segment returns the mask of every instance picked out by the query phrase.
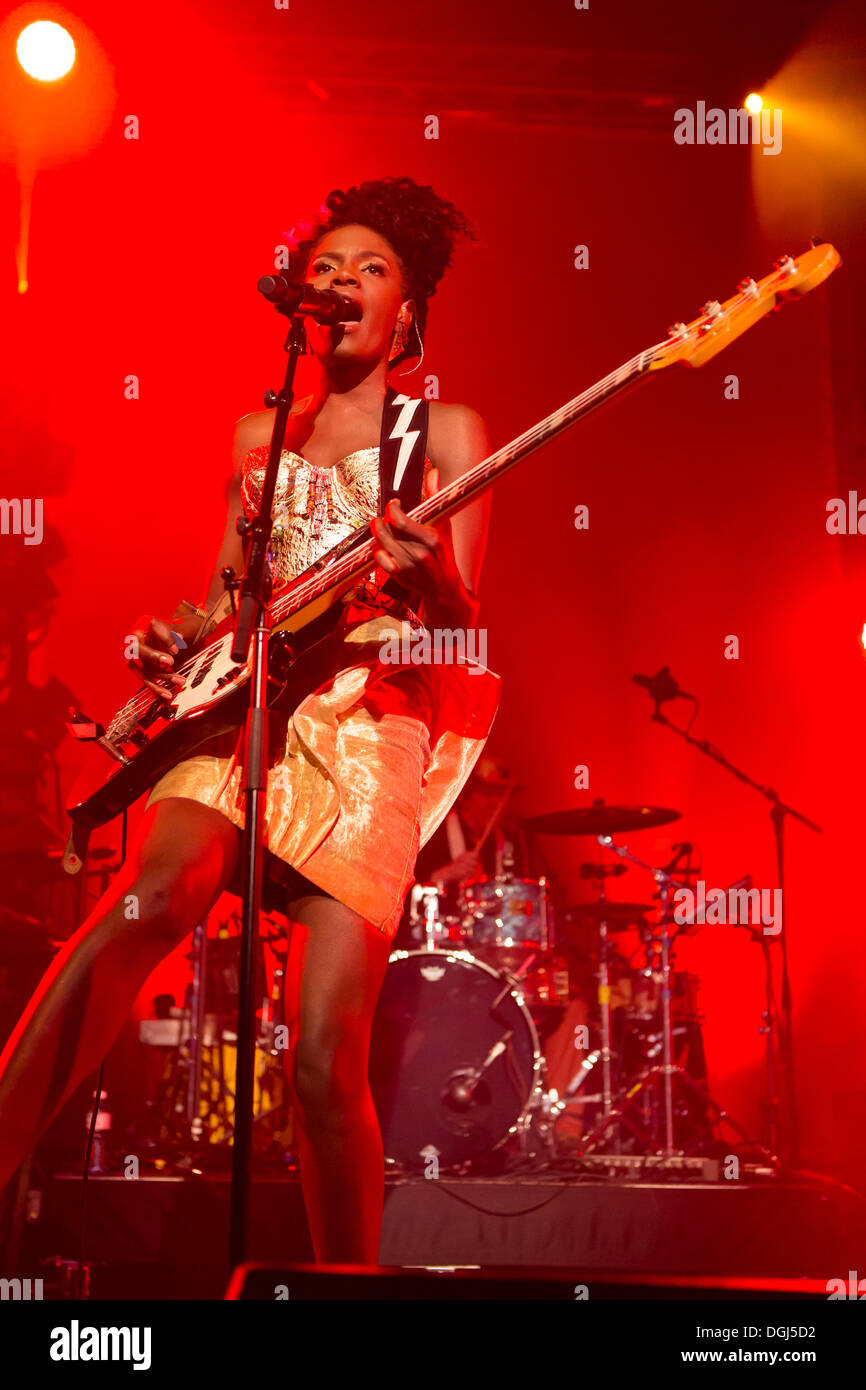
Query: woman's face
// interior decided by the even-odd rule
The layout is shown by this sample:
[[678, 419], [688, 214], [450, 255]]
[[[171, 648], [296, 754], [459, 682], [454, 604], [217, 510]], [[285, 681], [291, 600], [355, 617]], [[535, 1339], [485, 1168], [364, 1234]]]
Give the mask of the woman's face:
[[317, 245], [308, 263], [306, 281], [319, 289], [334, 289], [356, 301], [362, 309], [361, 321], [327, 327], [307, 318], [306, 327], [309, 346], [317, 357], [338, 361], [373, 362], [388, 358], [398, 312], [404, 300], [401, 266], [394, 250], [382, 236], [367, 226], [351, 224], [327, 233]]

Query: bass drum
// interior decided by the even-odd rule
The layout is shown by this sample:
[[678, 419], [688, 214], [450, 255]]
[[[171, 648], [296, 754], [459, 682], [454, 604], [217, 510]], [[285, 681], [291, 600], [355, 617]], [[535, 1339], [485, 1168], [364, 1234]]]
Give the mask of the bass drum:
[[370, 1058], [370, 1084], [381, 1127], [386, 1158], [407, 1168], [424, 1168], [433, 1157], [443, 1169], [462, 1164], [496, 1150], [524, 1121], [539, 1085], [543, 1062], [535, 1026], [519, 992], [502, 975], [466, 952], [422, 951], [392, 953], [373, 1024]]

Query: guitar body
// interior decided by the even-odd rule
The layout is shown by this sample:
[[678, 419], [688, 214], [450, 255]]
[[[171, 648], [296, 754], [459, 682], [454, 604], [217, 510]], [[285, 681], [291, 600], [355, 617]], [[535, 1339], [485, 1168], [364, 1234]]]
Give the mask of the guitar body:
[[[131, 805], [165, 773], [211, 738], [238, 728], [243, 723], [248, 705], [251, 661], [239, 666], [231, 660], [234, 620], [228, 617], [213, 630], [204, 646], [182, 664], [185, 685], [170, 702], [160, 700], [144, 687], [115, 717], [104, 733], [114, 751], [108, 755], [105, 745], [94, 739], [85, 742], [86, 758], [66, 805], [68, 814], [77, 825], [90, 830], [106, 823]], [[320, 682], [323, 675], [318, 662], [326, 637], [340, 613], [332, 608], [316, 616], [296, 614], [289, 647], [287, 625], [271, 636], [269, 647], [268, 708], [295, 708]]]

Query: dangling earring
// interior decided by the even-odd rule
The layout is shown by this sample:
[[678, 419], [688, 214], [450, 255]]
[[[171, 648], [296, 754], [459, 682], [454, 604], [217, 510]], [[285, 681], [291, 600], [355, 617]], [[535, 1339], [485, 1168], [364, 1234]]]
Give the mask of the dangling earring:
[[401, 318], [395, 327], [391, 348], [389, 355], [389, 366], [402, 356], [407, 342], [408, 336], [405, 323]]

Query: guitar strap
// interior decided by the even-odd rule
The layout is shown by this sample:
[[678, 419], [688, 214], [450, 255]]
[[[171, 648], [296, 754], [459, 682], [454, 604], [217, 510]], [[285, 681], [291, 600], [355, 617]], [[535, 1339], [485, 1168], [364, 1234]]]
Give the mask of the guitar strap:
[[[396, 496], [404, 513], [408, 513], [421, 502], [423, 494], [423, 477], [429, 418], [429, 401], [424, 398], [410, 398], [389, 385], [384, 401], [379, 451], [379, 498], [378, 515], [383, 515], [388, 502]], [[406, 589], [391, 578], [382, 587], [382, 592], [406, 600]]]

